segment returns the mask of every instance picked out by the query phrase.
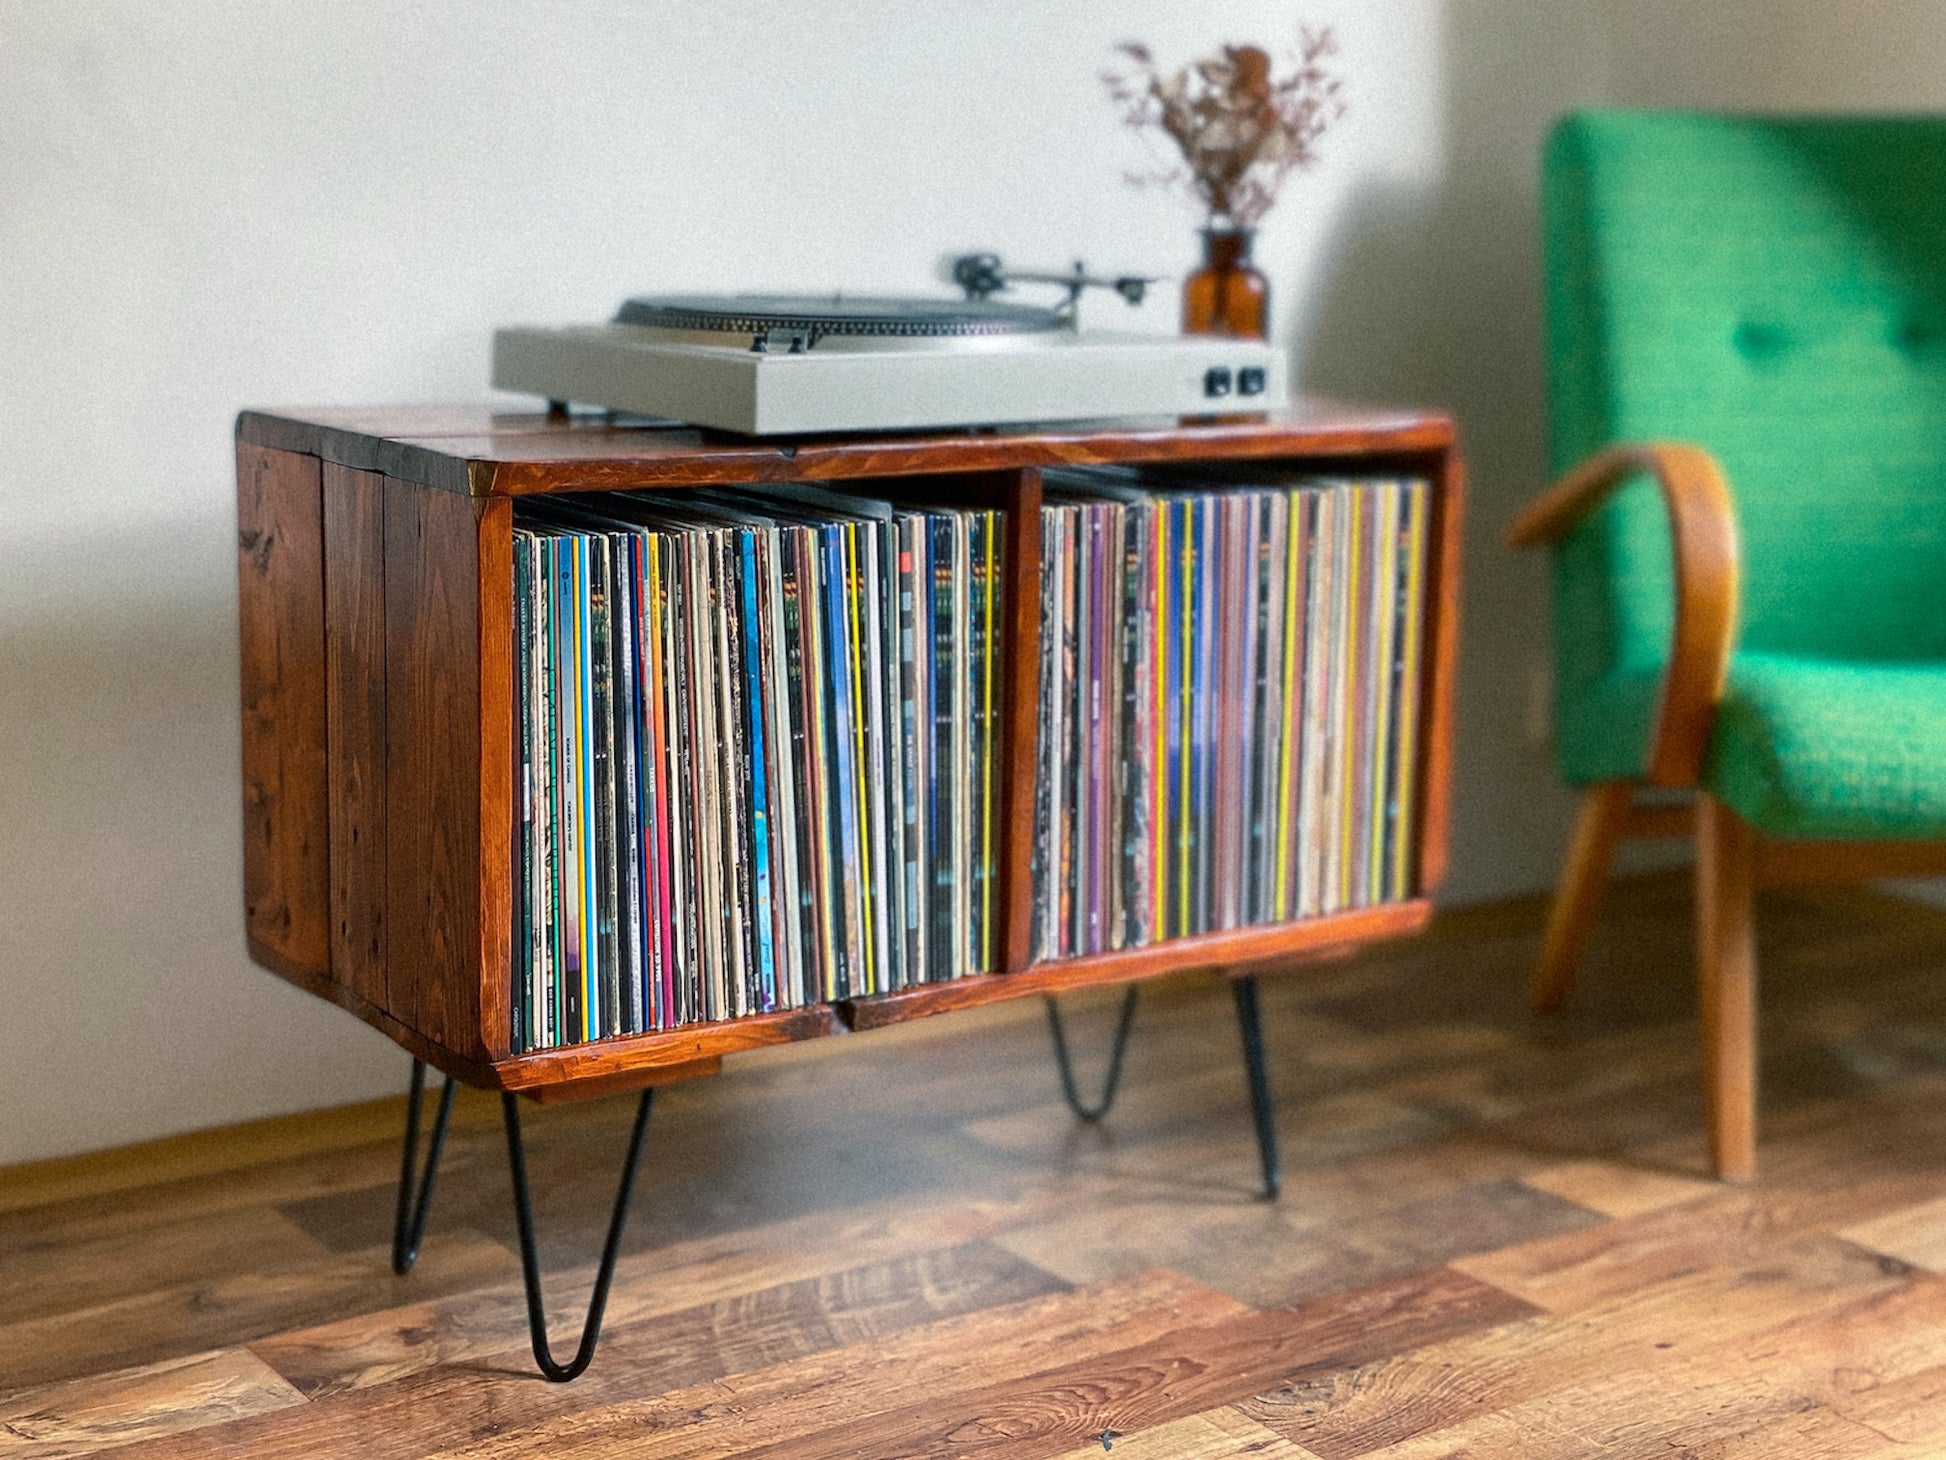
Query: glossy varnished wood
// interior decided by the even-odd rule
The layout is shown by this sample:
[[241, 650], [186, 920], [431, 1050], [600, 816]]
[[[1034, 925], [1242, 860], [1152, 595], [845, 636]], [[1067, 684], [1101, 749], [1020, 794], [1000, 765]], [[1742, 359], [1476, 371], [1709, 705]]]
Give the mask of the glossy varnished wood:
[[[1765, 1081], [1772, 1110], [1761, 1180], [1738, 1188], [1710, 1181], [1697, 1152], [1686, 878], [1618, 883], [1575, 1010], [1542, 1024], [1523, 1008], [1524, 956], [1541, 934], [1540, 902], [1442, 915], [1427, 935], [1262, 987], [1288, 1184], [1280, 1204], [1260, 1200], [1230, 1000], [1214, 978], [1167, 980], [1146, 991], [1123, 1097], [1103, 1128], [1079, 1127], [1065, 1111], [1033, 1002], [757, 1052], [661, 1099], [596, 1363], [575, 1385], [545, 1385], [531, 1371], [496, 1101], [462, 1094], [419, 1267], [395, 1279], [388, 1252], [401, 1100], [0, 1174], [0, 1455], [470, 1457], [474, 1459], [971, 1454], [1003, 1460], [1078, 1460], [1105, 1452], [1153, 1460], [1407, 1460], [1457, 1456], [1922, 1457], [1946, 1452], [1946, 1087], [1936, 1049], [1946, 1017], [1946, 915], [1855, 890], [1769, 896]], [[565, 1325], [589, 1280], [631, 1102], [616, 1099], [531, 1112], [526, 1129], [547, 1288]], [[1106, 1037], [1116, 1001], [1079, 994], [1068, 1005], [1078, 1048]]]
[[[1450, 421], [1436, 413], [1371, 410], [1311, 401], [1268, 418], [759, 441], [693, 430], [448, 406], [242, 415], [238, 449], [325, 473], [320, 598], [332, 621], [313, 709], [331, 750], [330, 837], [302, 843], [329, 883], [332, 948], [310, 962], [279, 947], [257, 947], [259, 962], [367, 1020], [419, 1057], [472, 1084], [570, 1099], [713, 1072], [723, 1054], [1037, 993], [1200, 968], [1275, 969], [1422, 927], [1424, 900], [1280, 928], [1252, 929], [1029, 969], [1033, 787], [1036, 765], [1040, 465], [1253, 457], [1314, 468], [1418, 473], [1433, 481], [1419, 785], [1418, 892], [1430, 892], [1444, 872], [1461, 477]], [[540, 491], [843, 478], [910, 498], [996, 506], [1007, 513], [997, 784], [996, 964], [1012, 972], [913, 990], [896, 996], [517, 1055], [510, 1052], [515, 754], [513, 727], [512, 495]]]
[[[430, 1040], [471, 1060], [490, 1059], [482, 1028], [483, 971], [479, 952], [489, 914], [483, 907], [482, 759], [480, 598], [482, 569], [475, 504], [432, 489], [393, 484], [386, 491], [384, 513], [386, 612], [387, 967], [390, 1013]], [[489, 773], [496, 785], [507, 778], [508, 760]]]
[[1748, 1181], [1754, 1173], [1757, 1083], [1755, 904], [1757, 835], [1727, 803], [1704, 793], [1697, 805], [1697, 965], [1706, 1116], [1712, 1165], [1727, 1180]]
[[1300, 923], [1254, 927], [1190, 936], [1140, 948], [1032, 964], [1016, 973], [969, 977], [841, 1003], [838, 1007], [850, 1028], [864, 1030], [993, 1002], [1194, 971], [1261, 972], [1341, 955], [1367, 941], [1408, 935], [1423, 929], [1430, 917], [1431, 905], [1421, 899], [1317, 917]]
[[[1711, 1155], [1720, 1175], [1746, 1181], [1754, 1171], [1756, 1080], [1754, 1043], [1756, 982], [1753, 894], [1758, 886], [1946, 875], [1946, 840], [1801, 840], [1763, 836], [1726, 804], [1703, 793], [1696, 806], [1633, 806], [1634, 782], [1615, 782], [1589, 790], [1556, 901], [1557, 916], [1534, 976], [1535, 1006], [1553, 1009], [1566, 997], [1616, 837], [1695, 835], [1699, 886], [1696, 961], [1701, 992]], [[1735, 643], [1742, 566], [1734, 501], [1720, 466], [1704, 448], [1680, 442], [1613, 445], [1578, 465], [1521, 512], [1506, 533], [1513, 547], [1556, 545], [1623, 483], [1643, 474], [1656, 480], [1669, 521], [1674, 569], [1673, 636], [1649, 752], [1648, 783], [1693, 789], [1701, 778]]]
[[237, 447], [243, 864], [246, 936], [258, 956], [322, 976], [329, 968], [329, 930], [324, 595], [320, 466], [316, 458], [240, 442]]
[[500, 1059], [511, 1049], [512, 946], [514, 915], [514, 821], [516, 813], [515, 665], [511, 502], [493, 501], [479, 504], [474, 516], [472, 549], [476, 566], [475, 647], [479, 667], [473, 731], [477, 738], [479, 777], [471, 792], [477, 797], [478, 858], [472, 869], [478, 888], [475, 959], [468, 1019], [476, 1021], [483, 1049]]
[[1453, 722], [1460, 607], [1460, 569], [1464, 527], [1465, 467], [1451, 441], [1425, 468], [1412, 463], [1411, 470], [1428, 470], [1434, 490], [1429, 512], [1428, 581], [1424, 602], [1425, 630], [1431, 649], [1421, 683], [1420, 797], [1417, 894], [1430, 895], [1445, 879], [1451, 801]]
[[1934, 878], [1946, 876], [1946, 840], [1797, 840], [1760, 838], [1757, 849], [1757, 879], [1762, 886], [1818, 885], [1895, 878]]
[[[495, 1087], [525, 1092], [558, 1085], [564, 1094], [578, 1094], [577, 1085], [602, 1093], [656, 1083], [669, 1070], [683, 1071], [679, 1078], [710, 1071], [703, 1067], [725, 1055], [837, 1033], [843, 1030], [831, 1005], [814, 1006], [709, 1023], [699, 1023], [664, 1032], [619, 1037], [534, 1052], [496, 1063], [490, 1070]], [[630, 1076], [638, 1072], [644, 1077], [630, 1084]]]
[[385, 918], [387, 863], [386, 810], [386, 659], [384, 549], [384, 478], [328, 463], [323, 468], [326, 706], [329, 798], [330, 976], [378, 1008], [389, 1007]]
[[1443, 413], [1371, 408], [1304, 400], [1287, 411], [1215, 421], [1113, 421], [1030, 428], [761, 439], [683, 428], [610, 427], [586, 416], [563, 421], [538, 412], [525, 416], [474, 408], [472, 433], [463, 432], [468, 407], [423, 407], [311, 417], [312, 413], [244, 412], [236, 424], [240, 441], [266, 443], [421, 484], [482, 495], [837, 479], [1019, 469], [1023, 466], [1278, 456], [1349, 457], [1374, 453], [1439, 452], [1452, 445], [1452, 423]]
[[1656, 480], [1669, 518], [1675, 577], [1674, 635], [1662, 688], [1647, 778], [1660, 786], [1692, 786], [1700, 773], [1735, 638], [1740, 578], [1739, 538], [1730, 489], [1717, 462], [1706, 449], [1683, 443], [1662, 442], [1614, 446], [1576, 467], [1522, 512], [1508, 530], [1508, 542], [1517, 547], [1550, 545], [1562, 539], [1621, 484], [1644, 474]]
[[1038, 764], [1040, 631], [1041, 477], [1037, 467], [1013, 473], [1007, 500], [1001, 504], [1006, 513], [1004, 627], [999, 784], [1000, 850], [996, 969], [1009, 974], [1025, 968], [1031, 960], [1033, 890], [1032, 885], [1035, 785]]
[[1635, 783], [1620, 780], [1596, 784], [1583, 791], [1567, 858], [1553, 903], [1530, 991], [1530, 1001], [1537, 1010], [1557, 1011], [1567, 998], [1594, 927], [1616, 846], [1630, 825]]

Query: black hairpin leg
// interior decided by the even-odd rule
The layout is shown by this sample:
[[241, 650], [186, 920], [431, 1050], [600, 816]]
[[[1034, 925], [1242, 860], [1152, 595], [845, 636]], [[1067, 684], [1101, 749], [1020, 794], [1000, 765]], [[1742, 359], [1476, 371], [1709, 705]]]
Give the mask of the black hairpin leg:
[[417, 1171], [418, 1134], [426, 1066], [415, 1058], [412, 1065], [392, 1249], [393, 1272], [404, 1275], [416, 1262], [455, 1096], [456, 1081], [447, 1075], [430, 1140], [423, 1177], [419, 1181], [416, 1198], [412, 1192]]
[[564, 1365], [554, 1361], [548, 1339], [516, 1095], [503, 1093], [503, 1108], [521, 1252], [532, 1347], [537, 1366], [548, 1381], [565, 1382], [576, 1378], [588, 1367], [598, 1343], [603, 1316], [651, 1112], [653, 1087], [642, 1090], [582, 1335], [573, 1359]]
[[1046, 1007], [1063, 1094], [1068, 1106], [1080, 1120], [1090, 1123], [1098, 1122], [1108, 1113], [1116, 1096], [1137, 1000], [1137, 986], [1131, 984], [1125, 992], [1100, 1098], [1094, 1105], [1084, 1105], [1077, 1091], [1069, 1052], [1057, 1002], [1052, 995], [1046, 996]]
[[1256, 976], [1234, 977], [1232, 984], [1249, 1083], [1266, 1199], [1277, 1199], [1281, 1186], [1273, 1109], [1263, 1045]]

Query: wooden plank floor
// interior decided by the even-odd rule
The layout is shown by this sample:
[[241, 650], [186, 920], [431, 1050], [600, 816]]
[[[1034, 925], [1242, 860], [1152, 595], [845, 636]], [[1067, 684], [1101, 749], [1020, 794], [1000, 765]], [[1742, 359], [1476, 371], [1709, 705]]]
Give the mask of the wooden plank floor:
[[[1946, 1456], [1946, 1216], [1946, 914], [1862, 893], [1766, 897], [1761, 912], [1765, 1054], [1761, 1181], [1735, 1190], [1703, 1178], [1685, 884], [1665, 877], [1619, 888], [1568, 1013], [1534, 1018], [1520, 998], [1541, 915], [1534, 903], [1445, 916], [1425, 940], [1264, 986], [1287, 1178], [1281, 1203], [1260, 1200], [1230, 1001], [1212, 980], [1184, 980], [1145, 992], [1120, 1104], [1102, 1127], [1080, 1127], [1060, 1104], [1038, 1003], [991, 1007], [904, 1028], [739, 1057], [721, 1078], [663, 1092], [599, 1357], [581, 1382], [550, 1386], [530, 1370], [497, 1104], [463, 1099], [418, 1269], [398, 1280], [386, 1265], [401, 1102], [322, 1113], [0, 1174], [0, 1456], [147, 1455], [1013, 1457], [1129, 1457]], [[563, 1348], [577, 1325], [632, 1100], [531, 1111], [527, 1127], [550, 1301]], [[1106, 993], [1070, 1001], [1077, 1049], [1100, 1049], [1116, 1000]]]

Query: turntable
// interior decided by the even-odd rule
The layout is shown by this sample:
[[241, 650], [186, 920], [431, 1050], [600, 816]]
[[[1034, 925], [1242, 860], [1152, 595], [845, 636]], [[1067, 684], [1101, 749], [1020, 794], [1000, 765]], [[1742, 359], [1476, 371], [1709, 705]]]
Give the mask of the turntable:
[[[993, 279], [961, 277], [970, 297], [963, 300], [745, 295], [630, 298], [607, 324], [559, 328], [506, 328], [495, 331], [492, 382], [498, 388], [758, 436], [860, 430], [893, 430], [1264, 410], [1285, 404], [1284, 358], [1261, 341], [1082, 331], [1075, 327], [1074, 297], [1089, 280], [1078, 268], [1074, 276], [1052, 276], [1071, 287], [1067, 307], [1045, 308], [990, 299]], [[1133, 302], [1145, 281], [1124, 279], [1112, 284]]]

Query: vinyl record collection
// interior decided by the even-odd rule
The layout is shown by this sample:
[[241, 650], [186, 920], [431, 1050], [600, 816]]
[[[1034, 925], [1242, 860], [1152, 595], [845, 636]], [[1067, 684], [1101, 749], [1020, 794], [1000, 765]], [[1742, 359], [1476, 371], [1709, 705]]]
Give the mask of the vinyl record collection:
[[770, 492], [603, 493], [522, 506], [514, 534], [517, 741], [520, 761], [513, 1028], [517, 1049], [535, 1049], [888, 991], [994, 967], [1001, 520], [996, 512], [905, 505], [805, 487]]
[[1309, 917], [1405, 897], [1411, 893], [1429, 494], [1424, 481], [1318, 479], [1241, 464], [1180, 474], [1104, 469], [1048, 470], [1042, 511], [1040, 737], [1036, 782], [1032, 946], [1038, 960], [1092, 954], [1203, 932]]

